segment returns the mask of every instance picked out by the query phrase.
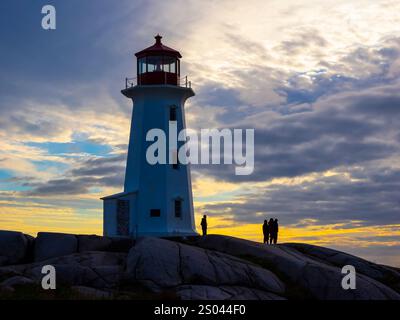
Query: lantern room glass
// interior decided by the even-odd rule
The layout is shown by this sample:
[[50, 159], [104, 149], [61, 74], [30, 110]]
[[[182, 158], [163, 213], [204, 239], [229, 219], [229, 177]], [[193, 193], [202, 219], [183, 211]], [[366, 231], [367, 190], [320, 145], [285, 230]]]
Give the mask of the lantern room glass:
[[164, 72], [178, 74], [177, 61], [176, 57], [164, 56], [149, 56], [138, 59], [138, 74], [142, 74], [152, 72]]

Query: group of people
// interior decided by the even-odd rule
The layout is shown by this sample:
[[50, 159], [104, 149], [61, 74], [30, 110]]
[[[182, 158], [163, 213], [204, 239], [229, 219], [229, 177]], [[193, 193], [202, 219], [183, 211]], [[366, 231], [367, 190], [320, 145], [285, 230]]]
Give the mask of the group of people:
[[262, 229], [263, 229], [264, 241], [262, 242], [269, 244], [275, 244], [277, 243], [279, 227], [278, 223], [278, 219], [272, 219], [272, 217], [269, 221], [265, 220], [264, 221]]
[[[272, 217], [269, 221], [265, 220], [264, 219], [263, 228], [262, 226], [264, 238], [263, 242], [269, 244], [275, 244], [277, 243], [278, 235], [279, 228], [278, 219], [272, 219]], [[207, 217], [205, 214], [202, 219], [200, 224], [202, 229], [203, 236], [207, 236]]]

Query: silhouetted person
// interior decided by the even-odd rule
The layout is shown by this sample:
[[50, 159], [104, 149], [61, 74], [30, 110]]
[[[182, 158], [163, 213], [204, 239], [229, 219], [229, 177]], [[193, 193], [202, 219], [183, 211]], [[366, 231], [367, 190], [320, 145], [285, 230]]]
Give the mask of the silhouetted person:
[[274, 244], [276, 244], [277, 243], [278, 235], [279, 228], [278, 219], [275, 219], [274, 222], [274, 234], [273, 238], [274, 240]]
[[207, 233], [207, 217], [208, 216], [204, 215], [201, 221], [201, 224], [203, 236], [205, 236]]
[[275, 224], [273, 219], [271, 218], [268, 223], [269, 229], [269, 238], [270, 242], [268, 243], [272, 244], [274, 239], [273, 237], [275, 230], [274, 232], [275, 228]]
[[269, 228], [267, 220], [264, 220], [263, 227], [262, 226], [264, 239], [263, 241], [265, 245], [266, 242], [268, 245], [269, 237]]

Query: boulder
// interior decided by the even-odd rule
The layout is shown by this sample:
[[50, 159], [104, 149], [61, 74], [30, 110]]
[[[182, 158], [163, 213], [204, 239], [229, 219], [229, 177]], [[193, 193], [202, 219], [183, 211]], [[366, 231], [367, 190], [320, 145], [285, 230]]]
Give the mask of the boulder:
[[222, 290], [218, 287], [202, 285], [184, 285], [177, 288], [176, 293], [179, 298], [183, 300], [226, 300], [230, 298], [231, 294]]
[[179, 247], [177, 243], [166, 240], [163, 240], [155, 238], [142, 238], [130, 251], [127, 260], [127, 275], [132, 280], [141, 282], [147, 286], [149, 281], [160, 287], [173, 287], [179, 285], [182, 281], [179, 268]]
[[219, 287], [200, 285], [185, 285], [179, 287], [176, 293], [179, 298], [183, 300], [284, 300], [286, 299], [275, 294], [255, 289], [248, 288], [244, 287], [234, 286], [223, 286]]
[[285, 243], [283, 246], [292, 248], [300, 252], [305, 255], [317, 260], [323, 263], [332, 265], [341, 268], [346, 265], [351, 265], [355, 267], [357, 273], [360, 273], [370, 278], [374, 279], [387, 285], [400, 292], [400, 272], [395, 270], [394, 268], [376, 264], [358, 257], [343, 252], [328, 248], [308, 244], [296, 243]]
[[94, 300], [111, 299], [113, 296], [113, 294], [109, 292], [84, 286], [72, 286], [71, 289], [76, 292], [79, 296], [79, 298], [81, 298], [89, 300]]
[[95, 251], [109, 251], [110, 247], [112, 243], [112, 239], [105, 237], [94, 235], [79, 235], [77, 236], [78, 240], [78, 252]]
[[96, 280], [91, 282], [91, 286], [97, 288], [113, 288], [118, 287], [121, 283], [123, 279], [123, 275], [124, 269], [120, 266], [99, 266], [97, 267], [93, 267], [92, 269], [98, 277]]
[[78, 252], [78, 243], [77, 236], [70, 234], [57, 233], [43, 232], [39, 232], [35, 242], [34, 261], [41, 261], [46, 260], [50, 258], [63, 256]]
[[[4, 267], [0, 267], [0, 282], [1, 282], [9, 278], [22, 275], [22, 274], [18, 269], [16, 266], [2, 266]], [[23, 268], [19, 268], [20, 269], [22, 269]]]
[[30, 242], [32, 237], [26, 235], [20, 232], [0, 230], [0, 266], [16, 264], [25, 262], [27, 257], [29, 253], [29, 248]]
[[127, 263], [127, 278], [140, 283], [155, 292], [173, 288], [186, 284], [197, 284], [209, 286], [238, 286], [252, 288], [267, 292], [283, 294], [285, 290], [285, 287], [278, 277], [268, 270], [262, 268], [252, 263], [226, 254], [220, 253], [166, 240], [154, 238], [143, 238], [133, 247], [129, 253]]
[[135, 243], [135, 240], [131, 238], [121, 237], [107, 237], [95, 235], [77, 235], [78, 243], [78, 252], [95, 251], [118, 252], [128, 252]]
[[330, 299], [352, 300], [355, 299], [364, 300], [369, 299], [373, 300], [400, 299], [400, 295], [387, 286], [365, 275], [357, 274], [357, 290], [344, 290], [341, 286], [341, 281], [343, 277], [341, 273], [341, 268], [304, 254], [288, 246], [280, 245], [266, 245], [246, 240], [226, 236], [212, 235], [197, 239], [196, 245], [203, 248], [212, 249], [252, 261], [272, 271], [282, 279], [289, 288], [287, 293], [289, 297], [295, 298]]
[[124, 252], [128, 253], [131, 248], [135, 245], [135, 240], [131, 238], [115, 237], [110, 237], [110, 238], [112, 241], [108, 251], [113, 252]]
[[65, 256], [51, 258], [39, 263], [35, 263], [38, 265], [52, 264], [60, 264], [77, 265], [84, 266], [92, 268], [102, 266], [118, 266], [125, 267], [127, 254], [126, 253], [106, 252], [94, 251], [90, 251], [92, 252], [77, 253]]
[[21, 285], [34, 284], [35, 284], [35, 281], [29, 278], [22, 276], [14, 276], [10, 278], [9, 278], [1, 283], [0, 286], [7, 287], [13, 287]]
[[0, 268], [0, 278], [6, 279], [18, 276], [22, 276], [33, 280], [40, 283], [44, 275], [41, 273], [43, 265], [51, 265], [55, 267], [57, 284], [69, 286], [86, 286], [100, 289], [107, 288], [113, 288], [118, 287], [124, 273], [125, 268], [126, 254], [122, 253], [100, 252], [87, 252], [85, 253], [79, 253], [50, 259], [40, 262], [9, 267], [4, 267]]
[[[40, 233], [35, 243], [35, 262], [29, 263], [29, 256], [34, 251], [29, 249], [33, 242], [33, 238], [17, 232], [0, 232], [0, 262], [8, 266], [0, 266], [0, 291], [5, 294], [18, 294], [18, 285], [33, 284], [39, 286], [43, 277], [41, 270], [44, 265], [51, 265], [55, 267], [57, 284], [74, 288], [79, 299], [105, 299], [123, 297], [134, 298], [149, 294], [153, 297], [170, 297], [184, 299], [218, 299], [225, 300], [242, 299], [249, 300], [312, 299], [327, 300], [331, 299], [364, 300], [400, 300], [400, 270], [393, 267], [379, 265], [336, 250], [310, 245], [293, 243], [276, 245], [268, 245], [232, 237], [212, 235], [188, 239], [176, 239], [142, 238], [137, 241], [125, 238], [110, 238], [95, 236], [61, 234], [57, 233]], [[344, 290], [341, 286], [343, 275], [340, 268], [347, 264], [353, 265], [357, 269], [356, 290]], [[13, 260], [17, 264], [9, 265]]]

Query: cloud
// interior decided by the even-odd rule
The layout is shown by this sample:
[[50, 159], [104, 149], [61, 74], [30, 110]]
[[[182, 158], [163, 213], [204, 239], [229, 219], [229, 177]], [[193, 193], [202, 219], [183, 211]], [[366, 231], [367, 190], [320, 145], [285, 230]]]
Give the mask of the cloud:
[[101, 176], [124, 172], [125, 168], [126, 156], [125, 154], [116, 156], [103, 158], [96, 158], [88, 159], [77, 168], [71, 170], [71, 175], [75, 177], [84, 176]]
[[288, 56], [299, 55], [304, 55], [305, 52], [309, 52], [312, 48], [313, 53], [317, 55], [322, 55], [323, 49], [329, 44], [324, 37], [322, 37], [316, 29], [308, 29], [297, 32], [293, 35], [291, 40], [283, 40], [280, 44], [276, 49], [283, 52], [281, 53]]
[[[26, 217], [30, 207], [51, 205], [76, 210], [76, 220], [89, 212], [98, 219], [101, 214], [99, 194], [122, 189], [131, 113], [131, 102], [120, 94], [124, 77], [136, 74], [133, 52], [151, 44], [153, 35], [161, 31], [165, 43], [180, 50], [183, 55], [181, 75], [188, 74], [197, 95], [187, 102], [187, 122], [193, 129], [223, 127], [256, 129], [255, 173], [249, 176], [235, 176], [233, 166], [194, 166], [195, 199], [200, 209], [219, 217], [218, 225], [231, 232], [239, 225], [259, 222], [266, 214], [278, 216], [283, 224], [307, 228], [321, 228], [321, 224], [335, 223], [341, 231], [395, 222], [399, 206], [395, 193], [399, 186], [399, 95], [400, 45], [396, 22], [400, 17], [400, 4], [396, 2], [349, 3], [343, 0], [312, 1], [300, 4], [294, 1], [259, 1], [248, 3], [237, 0], [206, 2], [176, 0], [163, 3], [156, 1], [123, 1], [117, 6], [106, 1], [91, 4], [55, 2], [58, 14], [58, 29], [51, 35], [37, 27], [36, 3], [2, 10], [8, 13], [1, 21], [0, 35], [4, 44], [0, 54], [0, 168], [9, 179], [1, 180], [0, 198], [8, 216], [16, 215], [4, 225], [16, 227], [20, 216], [27, 227], [38, 223]], [[73, 144], [83, 140], [88, 143], [107, 146], [107, 151], [51, 152], [47, 143]], [[338, 242], [337, 238], [307, 233], [308, 240]], [[240, 236], [253, 237], [256, 229], [249, 228], [238, 232]], [[62, 230], [73, 230], [72, 226], [61, 219]], [[38, 218], [46, 220], [48, 211], [37, 212]], [[17, 205], [26, 206], [25, 211], [13, 211]], [[398, 240], [385, 238], [385, 244]], [[8, 27], [20, 22], [11, 32]]]
[[254, 174], [247, 176], [234, 176], [233, 166], [200, 166], [195, 168], [210, 175], [214, 175], [226, 181], [259, 181], [276, 177], [291, 177], [308, 173], [325, 171], [340, 166], [363, 165], [369, 161], [382, 160], [398, 155], [400, 150], [399, 142], [397, 138], [400, 132], [396, 124], [400, 116], [400, 96], [396, 90], [397, 84], [391, 84], [359, 91], [350, 91], [320, 99], [306, 111], [289, 114], [267, 111], [260, 112], [253, 116], [251, 115], [239, 122], [239, 127], [246, 128], [255, 128], [255, 169]]
[[33, 188], [25, 193], [29, 196], [39, 196], [43, 197], [59, 195], [80, 195], [90, 193], [90, 189], [96, 187], [122, 187], [125, 170], [126, 155], [119, 155], [117, 156], [102, 158], [91, 158], [83, 162], [76, 168], [70, 170], [65, 173], [65, 178], [49, 180], [44, 182], [25, 182], [23, 186]]
[[45, 196], [49, 195], [70, 194], [78, 194], [87, 193], [88, 191], [87, 187], [81, 181], [77, 181], [68, 179], [59, 179], [57, 180], [50, 180], [45, 183], [25, 183], [24, 187], [25, 186], [33, 187], [34, 189], [26, 193], [29, 195], [40, 195]]
[[234, 220], [249, 223], [256, 223], [260, 221], [260, 216], [278, 217], [284, 225], [298, 223], [309, 220], [311, 224], [329, 224], [347, 221], [358, 221], [357, 225], [367, 225], [371, 226], [397, 223], [400, 212], [400, 204], [396, 191], [400, 186], [399, 176], [400, 171], [381, 168], [352, 168], [349, 173], [344, 169], [332, 175], [325, 174], [317, 175], [313, 179], [294, 184], [286, 182], [281, 184], [272, 182], [266, 186], [253, 187], [246, 195], [237, 195], [235, 199], [242, 200], [234, 203], [208, 204], [201, 210], [214, 214], [224, 215]]

